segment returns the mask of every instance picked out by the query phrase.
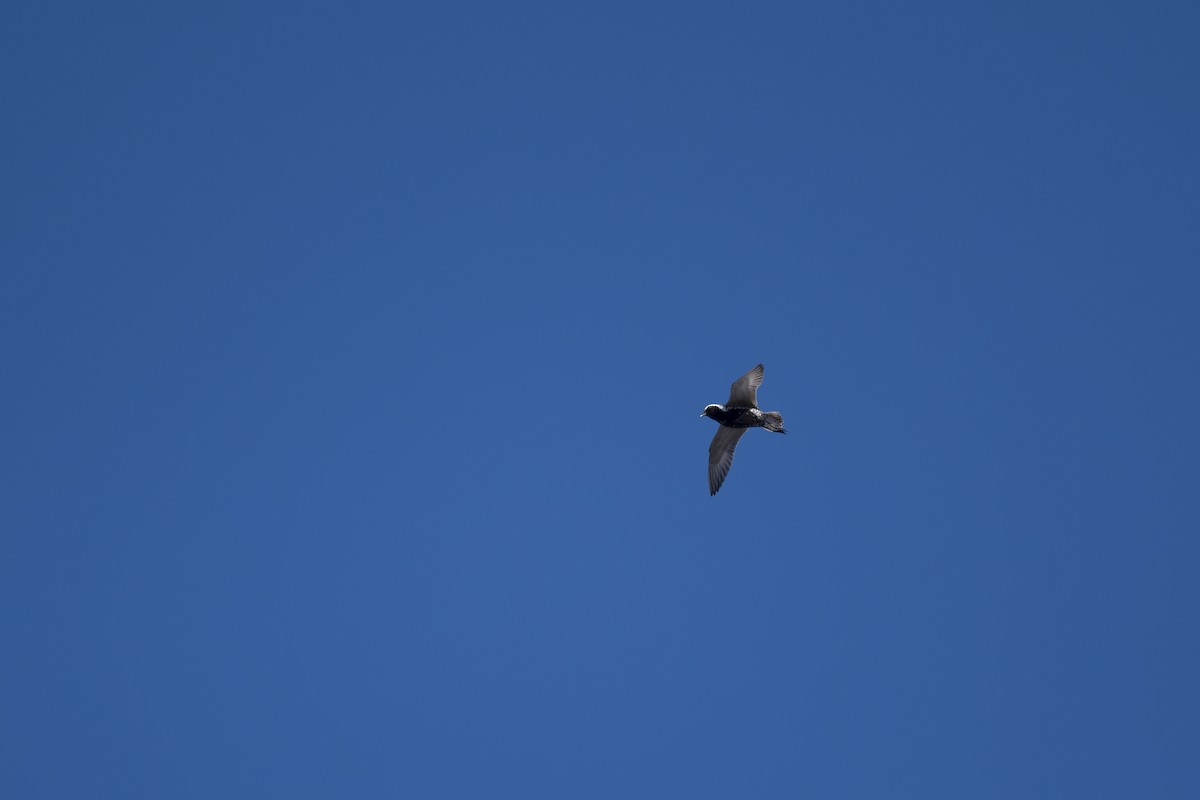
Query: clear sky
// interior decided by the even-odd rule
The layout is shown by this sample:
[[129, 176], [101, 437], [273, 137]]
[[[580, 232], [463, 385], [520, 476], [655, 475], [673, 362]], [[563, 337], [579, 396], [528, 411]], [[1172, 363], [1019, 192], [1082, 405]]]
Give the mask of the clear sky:
[[[1, 23], [0, 471], [0, 796], [15, 798], [1187, 798], [1200, 796], [1200, 368], [1200, 117], [1196, 3], [975, 3], [9, 3]], [[761, 406], [784, 413], [790, 436], [750, 431], [719, 496], [708, 496], [705, 459], [715, 423], [698, 415], [756, 362], [766, 363]]]

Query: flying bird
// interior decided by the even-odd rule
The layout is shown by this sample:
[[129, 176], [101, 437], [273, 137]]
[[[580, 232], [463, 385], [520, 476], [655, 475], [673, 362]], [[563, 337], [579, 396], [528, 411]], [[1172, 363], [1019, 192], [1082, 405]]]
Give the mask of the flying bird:
[[749, 427], [762, 427], [772, 432], [785, 433], [782, 415], [777, 412], [765, 412], [757, 409], [757, 390], [763, 381], [764, 370], [760, 363], [732, 384], [729, 399], [725, 405], [713, 404], [707, 405], [701, 415], [716, 420], [720, 426], [710, 445], [708, 472], [710, 496], [717, 493], [730, 469], [738, 442]]

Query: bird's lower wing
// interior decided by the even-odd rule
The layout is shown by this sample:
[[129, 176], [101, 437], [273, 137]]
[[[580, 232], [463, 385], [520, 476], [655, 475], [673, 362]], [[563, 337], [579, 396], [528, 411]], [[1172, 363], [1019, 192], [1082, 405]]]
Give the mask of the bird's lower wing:
[[721, 486], [730, 469], [734, 456], [734, 452], [738, 442], [747, 429], [720, 426], [710, 445], [708, 473], [710, 490], [710, 495], [715, 495]]

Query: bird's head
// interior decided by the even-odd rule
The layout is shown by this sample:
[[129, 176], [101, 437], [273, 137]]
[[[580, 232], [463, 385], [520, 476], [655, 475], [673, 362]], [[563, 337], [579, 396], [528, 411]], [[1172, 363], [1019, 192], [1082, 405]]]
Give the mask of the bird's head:
[[724, 410], [724, 407], [718, 404], [709, 404], [704, 409], [700, 416], [714, 417], [714, 413]]

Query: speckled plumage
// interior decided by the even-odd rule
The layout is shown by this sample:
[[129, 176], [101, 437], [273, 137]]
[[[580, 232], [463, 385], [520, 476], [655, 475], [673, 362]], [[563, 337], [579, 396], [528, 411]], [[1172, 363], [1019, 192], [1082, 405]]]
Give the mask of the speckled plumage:
[[764, 372], [763, 365], [759, 364], [732, 384], [729, 399], [725, 405], [709, 404], [701, 414], [718, 422], [720, 426], [709, 448], [709, 466], [708, 470], [710, 495], [717, 494], [729, 471], [737, 444], [746, 430], [752, 427], [761, 427], [774, 432], [785, 433], [782, 415], [777, 412], [763, 412], [757, 408], [757, 389], [762, 383]]

